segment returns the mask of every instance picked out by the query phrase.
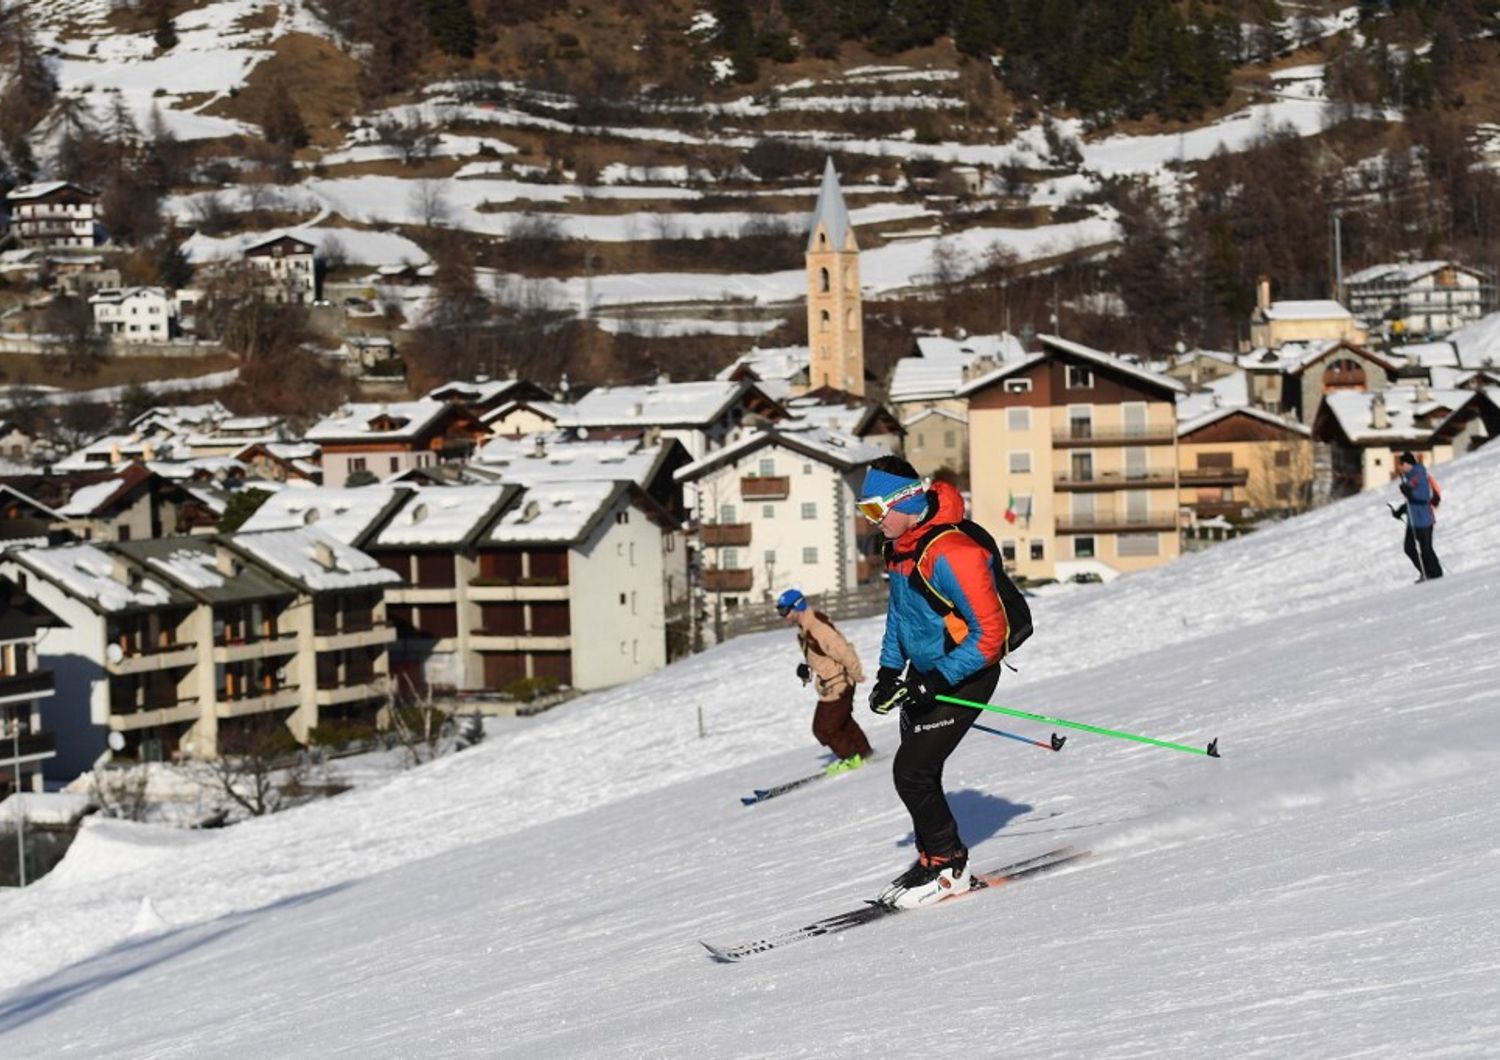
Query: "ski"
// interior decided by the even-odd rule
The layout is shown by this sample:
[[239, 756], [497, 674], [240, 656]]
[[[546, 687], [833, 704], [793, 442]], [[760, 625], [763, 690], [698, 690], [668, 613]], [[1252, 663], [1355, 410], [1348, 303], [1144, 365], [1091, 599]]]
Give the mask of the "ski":
[[[754, 789], [751, 797], [741, 796], [742, 805], [751, 806], [800, 788], [829, 776], [825, 769], [824, 771], [784, 783], [765, 789]], [[876, 755], [872, 754], [863, 759], [867, 763], [874, 759]]]
[[[724, 947], [701, 941], [712, 959], [721, 963], [734, 963], [748, 957], [817, 937], [834, 934], [908, 910], [868, 900], [865, 906], [821, 919], [802, 927], [750, 942]], [[1089, 852], [1064, 846], [982, 873], [974, 873], [969, 891], [943, 900], [949, 901], [988, 889], [996, 889], [1010, 883], [1057, 868], [1087, 856]]]
[[742, 804], [748, 806], [753, 805], [797, 789], [824, 778], [828, 775], [825, 771], [777, 785], [767, 789], [755, 789], [751, 797], [741, 797]]

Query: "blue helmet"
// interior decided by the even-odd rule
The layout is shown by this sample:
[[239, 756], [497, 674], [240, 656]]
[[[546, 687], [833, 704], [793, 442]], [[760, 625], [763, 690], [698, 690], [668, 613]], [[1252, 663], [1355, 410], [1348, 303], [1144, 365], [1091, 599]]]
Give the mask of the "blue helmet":
[[795, 588], [790, 588], [781, 593], [776, 602], [776, 609], [779, 615], [785, 617], [790, 611], [805, 611], [807, 607], [807, 601], [801, 591]]

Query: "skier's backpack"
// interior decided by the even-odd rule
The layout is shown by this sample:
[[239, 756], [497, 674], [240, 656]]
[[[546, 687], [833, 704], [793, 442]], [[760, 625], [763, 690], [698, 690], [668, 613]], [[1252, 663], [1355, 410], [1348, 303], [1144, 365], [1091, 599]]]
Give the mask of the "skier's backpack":
[[913, 588], [945, 619], [955, 611], [954, 605], [931, 586], [921, 572], [921, 560], [932, 543], [945, 534], [955, 532], [963, 533], [988, 551], [991, 556], [991, 569], [998, 597], [1006, 619], [1006, 641], [1002, 656], [1017, 650], [1034, 632], [1031, 612], [1025, 596], [1005, 572], [1003, 557], [993, 537], [980, 525], [968, 518], [959, 522], [935, 528], [920, 540], [915, 550], [915, 560], [909, 580]]

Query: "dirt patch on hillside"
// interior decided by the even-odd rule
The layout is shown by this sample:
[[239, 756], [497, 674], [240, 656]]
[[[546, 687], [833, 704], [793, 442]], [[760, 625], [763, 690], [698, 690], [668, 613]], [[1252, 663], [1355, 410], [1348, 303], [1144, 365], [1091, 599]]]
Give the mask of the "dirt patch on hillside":
[[327, 41], [308, 34], [294, 33], [277, 40], [272, 47], [274, 55], [252, 69], [243, 88], [208, 109], [207, 113], [259, 125], [264, 117], [273, 87], [278, 83], [284, 85], [298, 109], [315, 145], [333, 147], [343, 142], [343, 135], [333, 126], [348, 119], [361, 105], [358, 63]]

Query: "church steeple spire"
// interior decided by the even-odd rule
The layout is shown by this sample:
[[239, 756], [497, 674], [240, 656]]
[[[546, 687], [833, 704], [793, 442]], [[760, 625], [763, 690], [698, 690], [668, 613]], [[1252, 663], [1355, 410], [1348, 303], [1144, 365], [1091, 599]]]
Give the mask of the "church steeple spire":
[[831, 156], [826, 163], [819, 194], [811, 219], [806, 258], [808, 285], [808, 331], [810, 354], [810, 384], [813, 389], [828, 386], [862, 395], [864, 388], [862, 309], [859, 286], [859, 249]]

